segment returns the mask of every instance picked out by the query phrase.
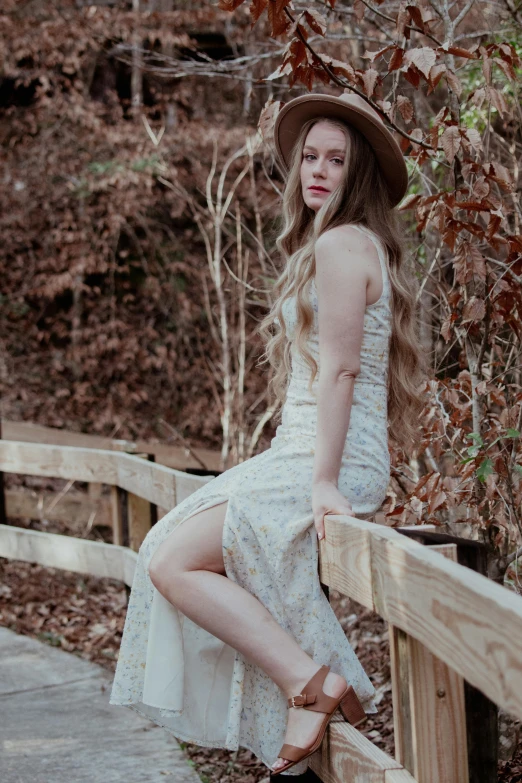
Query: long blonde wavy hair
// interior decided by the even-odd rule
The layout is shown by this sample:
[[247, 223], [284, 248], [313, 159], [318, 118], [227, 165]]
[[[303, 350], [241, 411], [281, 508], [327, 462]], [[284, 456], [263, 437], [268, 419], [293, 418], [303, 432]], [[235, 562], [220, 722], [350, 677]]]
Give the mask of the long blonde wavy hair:
[[[388, 374], [388, 424], [391, 437], [399, 447], [406, 449], [417, 446], [420, 440], [419, 420], [424, 404], [421, 388], [426, 376], [426, 364], [417, 331], [416, 306], [417, 283], [412, 267], [405, 262], [403, 231], [396, 211], [391, 207], [387, 190], [378, 161], [368, 140], [354, 127], [332, 118], [316, 117], [304, 123], [292, 151], [288, 174], [282, 200], [282, 229], [274, 242], [283, 261], [282, 271], [273, 288], [274, 305], [256, 328], [266, 346], [258, 364], [270, 363], [274, 370], [268, 389], [275, 393], [275, 421], [280, 420], [291, 371], [291, 348], [282, 311], [284, 301], [291, 296], [296, 295], [297, 325], [295, 339], [298, 350], [311, 370], [309, 391], [318, 372], [317, 362], [305, 345], [313, 324], [314, 313], [307, 294], [309, 284], [315, 275], [315, 242], [322, 233], [338, 225], [360, 224], [372, 230], [380, 237], [387, 252], [391, 290], [392, 331], [390, 342]], [[303, 200], [300, 172], [303, 148], [309, 131], [318, 121], [326, 121], [344, 132], [347, 144], [341, 183], [325, 200], [316, 213]]]

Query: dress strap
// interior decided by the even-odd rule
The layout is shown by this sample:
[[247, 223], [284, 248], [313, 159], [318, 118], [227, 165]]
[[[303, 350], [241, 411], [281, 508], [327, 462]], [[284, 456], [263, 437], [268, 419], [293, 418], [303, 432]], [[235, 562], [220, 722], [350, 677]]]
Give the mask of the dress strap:
[[373, 230], [360, 224], [350, 224], [350, 225], [360, 230], [370, 238], [377, 250], [382, 272], [383, 282], [383, 293], [378, 301], [379, 303], [389, 289], [388, 269], [386, 261], [386, 255], [384, 247], [380, 238]]

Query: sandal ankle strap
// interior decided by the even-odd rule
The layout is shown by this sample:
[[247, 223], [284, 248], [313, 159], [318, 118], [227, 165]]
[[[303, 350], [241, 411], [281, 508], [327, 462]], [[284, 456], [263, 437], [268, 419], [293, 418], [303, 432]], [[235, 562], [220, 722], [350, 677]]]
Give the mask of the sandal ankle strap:
[[330, 667], [326, 665], [322, 665], [304, 686], [301, 694], [289, 698], [288, 703], [289, 707], [299, 707], [307, 708], [313, 711], [328, 713], [335, 709], [338, 704], [338, 700], [324, 693], [322, 686], [329, 671]]
[[288, 698], [288, 707], [297, 707], [304, 706], [308, 704], [314, 704], [317, 700], [317, 694], [312, 694], [302, 693], [298, 695]]

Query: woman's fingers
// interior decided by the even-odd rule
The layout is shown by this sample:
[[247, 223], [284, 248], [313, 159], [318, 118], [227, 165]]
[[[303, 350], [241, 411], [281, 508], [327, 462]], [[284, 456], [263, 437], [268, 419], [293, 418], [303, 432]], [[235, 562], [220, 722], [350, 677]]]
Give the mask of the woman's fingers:
[[325, 531], [324, 516], [328, 514], [341, 514], [351, 516], [353, 516], [353, 510], [350, 504], [348, 502], [345, 506], [343, 503], [343, 508], [339, 508], [335, 510], [326, 509], [321, 515], [321, 516], [314, 520], [315, 527], [318, 535], [318, 539], [324, 539], [325, 535]]
[[317, 532], [318, 538], [319, 539], [323, 539], [325, 535], [324, 523], [324, 519], [323, 517], [315, 521], [315, 527]]

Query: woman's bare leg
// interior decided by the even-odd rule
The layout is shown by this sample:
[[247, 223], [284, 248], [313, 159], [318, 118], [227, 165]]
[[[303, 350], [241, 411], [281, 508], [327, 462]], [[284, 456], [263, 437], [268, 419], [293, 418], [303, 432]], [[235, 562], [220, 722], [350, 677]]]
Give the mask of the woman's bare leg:
[[[320, 667], [277, 622], [263, 604], [255, 596], [225, 576], [222, 552], [223, 525], [227, 501], [192, 516], [175, 529], [156, 550], [149, 565], [149, 572], [152, 582], [162, 595], [195, 623], [240, 652], [247, 659], [257, 665], [280, 687], [287, 697], [297, 694]], [[288, 724], [285, 742], [303, 747], [311, 744], [324, 717], [322, 713], [296, 708], [289, 709]], [[329, 671], [324, 684], [324, 692], [336, 698], [346, 689], [346, 680], [339, 675]], [[274, 766], [274, 770], [284, 763], [280, 760]]]

